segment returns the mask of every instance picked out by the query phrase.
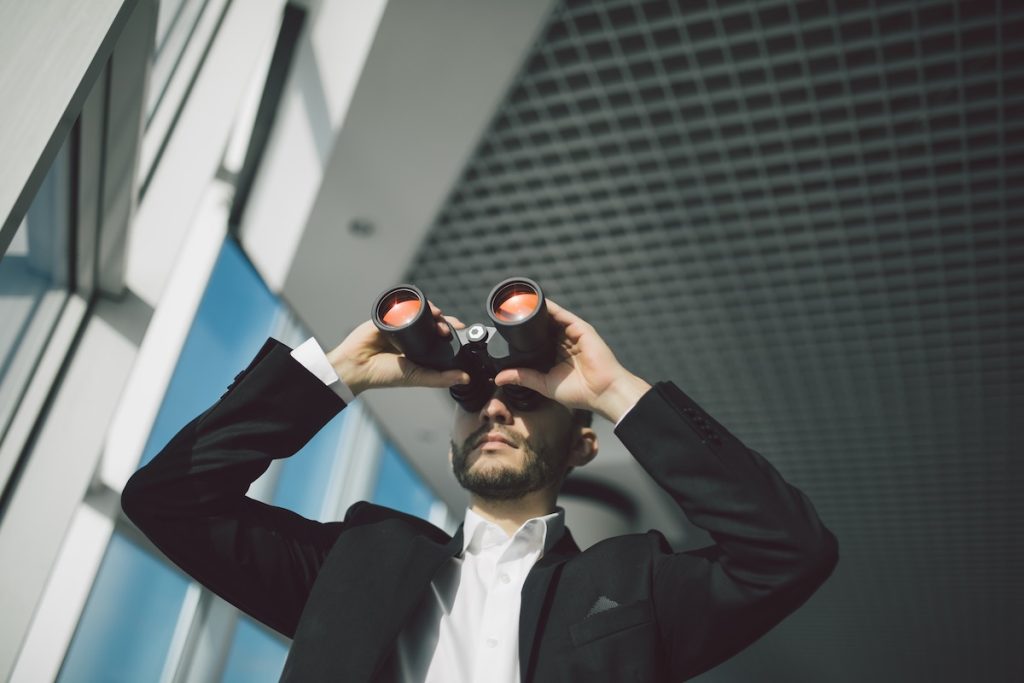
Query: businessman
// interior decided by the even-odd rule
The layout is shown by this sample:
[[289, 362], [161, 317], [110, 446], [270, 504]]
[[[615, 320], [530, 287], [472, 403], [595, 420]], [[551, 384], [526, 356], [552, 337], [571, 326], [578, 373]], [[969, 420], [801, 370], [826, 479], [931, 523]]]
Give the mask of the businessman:
[[[325, 355], [312, 339], [294, 350], [270, 339], [217, 403], [186, 426], [127, 484], [121, 501], [127, 514], [166, 555], [206, 586], [257, 619], [293, 639], [282, 681], [516, 682], [521, 681], [681, 681], [705, 671], [745, 648], [801, 605], [832, 572], [838, 558], [836, 538], [823, 526], [809, 500], [672, 383], [649, 384], [624, 368], [591, 325], [550, 300], [547, 305], [557, 333], [558, 362], [547, 374], [523, 368], [504, 370], [495, 376], [493, 394], [477, 412], [456, 407], [449, 456], [454, 475], [470, 495], [464, 522], [453, 538], [423, 520], [365, 502], [352, 505], [343, 521], [321, 524], [246, 497], [247, 488], [275, 459], [291, 456], [354, 397], [368, 389], [401, 386], [446, 387], [469, 380], [460, 369], [441, 372], [419, 367], [397, 352], [370, 322], [360, 325], [336, 348]], [[555, 501], [568, 470], [586, 465], [599, 451], [589, 414], [615, 422], [615, 434], [652, 478], [715, 543], [699, 550], [676, 554], [659, 531], [610, 538], [580, 552]], [[543, 396], [529, 410], [518, 407], [505, 390], [517, 384]], [[439, 336], [448, 334], [440, 310], [431, 305]]]

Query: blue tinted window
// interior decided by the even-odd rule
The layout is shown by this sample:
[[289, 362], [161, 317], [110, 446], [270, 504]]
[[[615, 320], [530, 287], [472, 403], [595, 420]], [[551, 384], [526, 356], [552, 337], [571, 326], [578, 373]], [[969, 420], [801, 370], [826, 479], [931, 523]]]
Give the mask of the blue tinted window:
[[[145, 449], [141, 463], [147, 463], [178, 430], [216, 401], [240, 370], [245, 368], [268, 337], [274, 334], [281, 319], [286, 313], [279, 301], [268, 289], [234, 242], [229, 240], [224, 244], [184, 346]], [[319, 519], [333, 468], [340, 462], [339, 449], [344, 411], [318, 433], [297, 455], [284, 461], [272, 502], [310, 518]]]
[[431, 508], [436, 500], [434, 495], [421, 478], [389, 443], [383, 451], [373, 494], [372, 502], [424, 518], [429, 518]]
[[265, 630], [249, 619], [243, 617], [238, 620], [221, 683], [276, 683], [282, 674], [289, 647], [278, 637]]
[[[143, 453], [142, 463], [148, 462], [183, 426], [213, 404], [269, 337], [288, 327], [288, 312], [264, 284], [235, 243], [228, 240], [219, 255]], [[321, 429], [299, 453], [282, 461], [270, 502], [317, 520], [334, 513], [324, 500], [330, 501], [341, 465], [349, 454], [343, 453], [345, 411]], [[139, 656], [163, 666], [186, 582], [167, 565], [148, 559], [160, 569], [153, 572], [154, 592], [164, 591], [160, 583], [166, 573], [178, 578], [182, 587], [173, 608], [151, 614], [144, 605], [141, 615], [134, 599], [108, 594], [103, 602], [104, 627], [88, 638], [76, 638], [74, 646], [77, 659], [104, 661], [135, 641], [122, 633], [156, 633]], [[288, 645], [245, 617], [239, 620], [225, 666], [224, 681], [276, 681], [281, 674]], [[427, 518], [435, 499], [419, 477], [390, 446], [381, 458], [374, 501]], [[123, 679], [109, 676], [102, 666], [82, 669], [91, 675], [80, 680], [159, 680], [159, 667], [156, 674], [142, 673]], [[139, 627], [140, 619], [158, 620], [160, 625]], [[101, 595], [100, 582], [106, 580], [104, 568], [93, 592]], [[140, 592], [146, 584], [145, 571], [137, 577]], [[70, 653], [66, 670], [74, 672]]]
[[333, 511], [323, 511], [324, 499], [331, 499], [329, 488], [332, 484], [336, 486], [341, 484], [332, 478], [332, 474], [349, 454], [341, 452], [343, 425], [346, 412], [342, 411], [313, 437], [299, 453], [284, 461], [272, 500], [272, 504], [290, 509], [308, 518], [323, 521], [332, 521]]
[[159, 680], [189, 581], [183, 575], [127, 540], [124, 536], [115, 533], [108, 547], [57, 681], [92, 683], [96, 681], [111, 683], [133, 683]]
[[273, 331], [282, 311], [281, 305], [245, 258], [237, 244], [229, 240], [223, 246], [184, 346], [143, 454], [142, 463], [146, 463], [186, 424], [216, 401], [240, 370], [244, 369]]

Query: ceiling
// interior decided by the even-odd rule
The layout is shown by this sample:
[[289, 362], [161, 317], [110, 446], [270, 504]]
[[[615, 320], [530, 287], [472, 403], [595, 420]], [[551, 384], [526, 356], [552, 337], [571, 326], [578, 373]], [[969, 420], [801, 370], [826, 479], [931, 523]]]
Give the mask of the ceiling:
[[[494, 282], [517, 273], [537, 278], [548, 295], [593, 323], [629, 369], [650, 380], [671, 379], [808, 494], [840, 543], [841, 560], [834, 576], [806, 606], [749, 650], [699, 680], [711, 682], [1024, 681], [1024, 564], [1021, 441], [1016, 423], [1023, 417], [1024, 371], [1024, 3], [974, 1], [649, 2], [564, 0], [555, 7], [416, 253], [405, 277], [463, 321], [483, 320], [482, 300]], [[626, 456], [589, 466], [590, 475], [638, 492], [642, 476]]]

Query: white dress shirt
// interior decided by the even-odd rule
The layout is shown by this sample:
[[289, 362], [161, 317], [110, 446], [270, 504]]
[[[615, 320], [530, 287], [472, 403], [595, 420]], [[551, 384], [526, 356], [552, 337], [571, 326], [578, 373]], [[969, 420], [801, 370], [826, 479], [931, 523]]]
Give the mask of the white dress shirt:
[[522, 588], [528, 573], [535, 563], [564, 533], [564, 511], [560, 507], [556, 512], [526, 521], [511, 537], [496, 525], [487, 521], [471, 510], [466, 509], [462, 553], [443, 565], [430, 582], [430, 587], [399, 634], [397, 643], [394, 678], [403, 683], [517, 683], [520, 679], [519, 660], [519, 619]]

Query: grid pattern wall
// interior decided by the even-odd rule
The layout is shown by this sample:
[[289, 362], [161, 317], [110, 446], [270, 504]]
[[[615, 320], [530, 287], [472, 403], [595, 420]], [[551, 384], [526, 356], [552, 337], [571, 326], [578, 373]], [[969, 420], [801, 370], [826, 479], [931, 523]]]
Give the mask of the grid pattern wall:
[[1018, 420], [1024, 393], [1024, 78], [1024, 3], [968, 1], [652, 2], [562, 0], [556, 8], [440, 213], [408, 276], [447, 310], [468, 321], [484, 319], [480, 304], [492, 284], [513, 273], [538, 278], [548, 294], [595, 324], [627, 366], [649, 379], [672, 379], [811, 496], [824, 519], [840, 538], [842, 561], [830, 584], [797, 617], [706, 680], [852, 681], [875, 680], [1024, 680], [1019, 643], [1024, 634], [1024, 550], [1019, 538], [1024, 515]]

